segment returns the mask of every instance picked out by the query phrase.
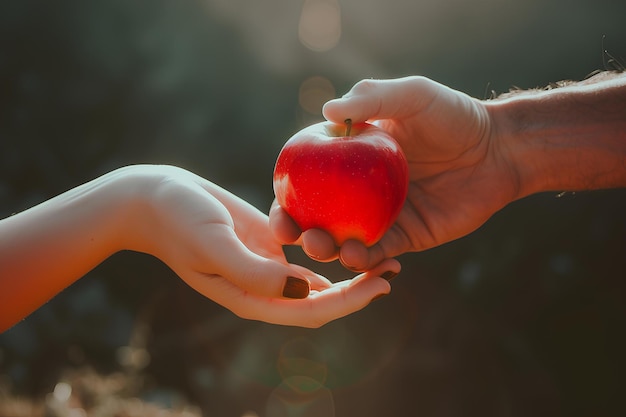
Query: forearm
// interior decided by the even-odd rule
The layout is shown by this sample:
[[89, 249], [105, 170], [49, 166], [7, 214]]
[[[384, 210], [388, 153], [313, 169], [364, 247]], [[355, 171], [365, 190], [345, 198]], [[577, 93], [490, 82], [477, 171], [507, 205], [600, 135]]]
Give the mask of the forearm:
[[588, 190], [626, 186], [626, 74], [610, 74], [606, 73], [597, 78], [567, 86], [545, 91], [526, 92], [486, 103], [494, 122], [494, 134], [518, 173], [520, 181], [520, 197], [543, 191], [567, 191]]
[[0, 332], [6, 329], [36, 309], [122, 247], [122, 238], [120, 234], [126, 224], [132, 208], [131, 189], [121, 179], [128, 174], [124, 169], [113, 172], [69, 191], [30, 209], [0, 221]]

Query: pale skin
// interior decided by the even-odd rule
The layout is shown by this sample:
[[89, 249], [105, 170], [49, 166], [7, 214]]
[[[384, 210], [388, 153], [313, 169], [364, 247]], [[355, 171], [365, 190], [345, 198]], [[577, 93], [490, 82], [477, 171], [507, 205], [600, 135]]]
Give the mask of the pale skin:
[[270, 211], [270, 225], [277, 238], [284, 244], [299, 244], [311, 258], [321, 261], [340, 259], [344, 266], [355, 271], [364, 271], [374, 267], [384, 260], [408, 252], [423, 251], [467, 235], [481, 226], [495, 213], [513, 201], [535, 193], [606, 189], [626, 186], [626, 75], [604, 72], [584, 81], [549, 90], [530, 91], [507, 95], [493, 100], [479, 100], [423, 77], [410, 77], [392, 80], [365, 80], [358, 83], [343, 97], [326, 103], [322, 112], [327, 119], [336, 123], [370, 121], [387, 130], [401, 145], [408, 159], [410, 180], [408, 196], [397, 221], [377, 243], [368, 248], [356, 241], [348, 241], [339, 249], [325, 231], [315, 229], [302, 232], [275, 201]]
[[288, 263], [279, 242], [272, 237], [267, 216], [251, 205], [209, 181], [183, 169], [170, 166], [137, 165], [119, 169], [59, 195], [34, 207], [0, 221], [0, 332], [11, 327], [117, 251], [130, 250], [150, 254], [160, 259], [192, 288], [244, 318], [285, 325], [316, 327], [361, 309], [374, 299], [391, 291], [388, 281], [379, 276], [396, 275], [401, 266], [396, 260], [387, 260], [375, 268], [352, 279], [335, 283], [300, 266]]

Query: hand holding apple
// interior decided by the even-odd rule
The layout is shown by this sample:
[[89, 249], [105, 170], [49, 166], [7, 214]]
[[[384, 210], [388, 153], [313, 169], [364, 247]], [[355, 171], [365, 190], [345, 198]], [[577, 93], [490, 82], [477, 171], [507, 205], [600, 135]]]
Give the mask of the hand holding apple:
[[273, 179], [274, 193], [279, 204], [303, 231], [311, 229], [321, 229], [329, 233], [337, 246], [343, 245], [347, 240], [354, 239], [368, 246], [374, 245], [394, 222], [404, 203], [408, 187], [408, 170], [407, 161], [401, 148], [389, 134], [376, 126], [366, 123], [352, 124], [349, 119], [343, 124], [325, 122], [317, 123], [298, 132], [286, 142], [277, 159]]
[[[352, 270], [368, 270], [385, 259], [409, 252], [424, 251], [468, 234], [484, 223], [490, 216], [515, 198], [517, 180], [510, 161], [504, 153], [518, 148], [497, 142], [499, 129], [493, 124], [490, 111], [498, 104], [494, 101], [483, 102], [424, 77], [407, 77], [393, 80], [361, 80], [343, 97], [327, 102], [323, 108], [323, 115], [329, 122], [341, 123], [348, 116], [356, 123], [362, 121], [373, 121], [392, 136], [401, 146], [409, 163], [409, 189], [405, 203], [395, 223], [375, 245], [367, 248], [350, 241], [337, 250], [316, 230], [303, 233], [301, 241], [305, 252], [314, 259], [337, 257]], [[295, 232], [278, 206], [270, 214], [272, 230], [278, 238], [292, 238]]]

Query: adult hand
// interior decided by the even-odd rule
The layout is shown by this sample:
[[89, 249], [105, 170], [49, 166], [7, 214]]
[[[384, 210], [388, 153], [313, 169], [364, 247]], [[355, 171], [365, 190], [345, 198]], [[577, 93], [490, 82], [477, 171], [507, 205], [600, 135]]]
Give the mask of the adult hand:
[[509, 163], [505, 148], [498, 142], [487, 106], [482, 102], [423, 77], [409, 77], [392, 80], [365, 80], [358, 83], [343, 97], [326, 103], [322, 112], [328, 120], [342, 124], [348, 117], [354, 122], [371, 121], [388, 131], [399, 143], [405, 152], [409, 166], [409, 188], [406, 202], [395, 223], [377, 243], [368, 248], [356, 241], [348, 241], [340, 248], [336, 248], [328, 233], [315, 229], [302, 232], [275, 201], [270, 212], [271, 228], [281, 242], [300, 244], [309, 256], [320, 261], [327, 261], [339, 258], [344, 265], [353, 270], [368, 270], [384, 260], [406, 252], [425, 250], [468, 234], [483, 224], [491, 215], [519, 196], [517, 172]]

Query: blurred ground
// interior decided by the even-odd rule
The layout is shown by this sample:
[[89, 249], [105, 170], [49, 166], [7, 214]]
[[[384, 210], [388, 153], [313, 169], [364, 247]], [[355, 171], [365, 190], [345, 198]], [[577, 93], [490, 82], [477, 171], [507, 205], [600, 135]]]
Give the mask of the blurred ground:
[[[623, 398], [626, 342], [626, 191], [610, 190], [601, 192], [534, 196], [510, 205], [473, 235], [433, 250], [402, 256], [403, 272], [393, 283], [393, 294], [354, 315], [315, 330], [288, 328], [241, 320], [183, 285], [166, 266], [151, 257], [132, 253], [118, 253], [17, 326], [0, 335], [0, 415], [126, 416], [159, 415], [158, 406], [173, 415], [234, 417], [343, 416], [614, 416], [626, 414]], [[294, 131], [320, 118], [321, 103], [347, 91], [357, 80], [422, 74], [482, 99], [515, 86], [528, 89], [562, 79], [580, 79], [594, 70], [610, 67], [610, 57], [626, 62], [626, 3], [613, 0], [419, 0], [308, 0], [292, 2], [274, 0], [84, 1], [6, 0], [0, 3], [0, 217], [19, 211], [123, 164], [147, 162], [177, 164], [215, 181], [266, 211], [272, 199], [271, 174], [280, 146]], [[348, 275], [335, 264], [315, 268], [341, 280]], [[291, 258], [305, 262], [298, 251], [288, 250]]]

